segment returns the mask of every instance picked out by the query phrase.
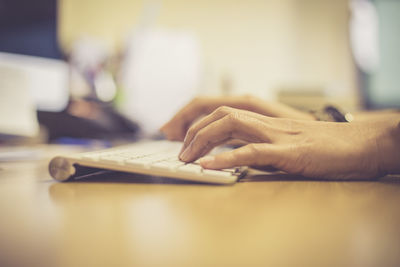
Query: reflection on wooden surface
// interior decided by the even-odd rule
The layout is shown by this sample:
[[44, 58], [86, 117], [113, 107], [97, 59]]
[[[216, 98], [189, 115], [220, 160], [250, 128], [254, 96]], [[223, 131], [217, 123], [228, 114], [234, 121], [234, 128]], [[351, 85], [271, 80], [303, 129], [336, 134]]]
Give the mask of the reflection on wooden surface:
[[282, 175], [257, 176], [240, 182], [232, 186], [217, 186], [183, 182], [155, 177], [135, 176], [119, 173], [104, 173], [96, 177], [89, 177], [76, 182], [64, 183], [53, 182], [47, 172], [46, 162], [0, 163], [0, 266], [24, 265], [29, 266], [232, 266], [400, 266], [400, 177], [389, 177], [377, 182], [364, 181], [360, 182], [320, 181]]

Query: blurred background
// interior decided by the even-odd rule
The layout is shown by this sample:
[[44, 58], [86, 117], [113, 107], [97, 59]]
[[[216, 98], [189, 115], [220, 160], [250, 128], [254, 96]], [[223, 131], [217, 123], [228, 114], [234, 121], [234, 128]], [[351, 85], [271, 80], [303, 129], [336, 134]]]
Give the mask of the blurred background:
[[[138, 137], [155, 135], [158, 128], [195, 95], [231, 95], [252, 94], [271, 101], [280, 101], [299, 108], [316, 109], [330, 102], [348, 110], [394, 108], [400, 107], [399, 71], [400, 67], [400, 0], [212, 0], [196, 1], [170, 0], [35, 0], [0, 0], [0, 131], [3, 140], [15, 135], [36, 136], [41, 133], [43, 139], [51, 141], [76, 142], [68, 138], [113, 140], [118, 139], [133, 140]], [[42, 128], [35, 121], [36, 112]]]
[[354, 89], [355, 81], [348, 36], [349, 6], [346, 0], [333, 1], [321, 0], [249, 0], [185, 1], [179, 0], [157, 1], [135, 1], [123, 0], [113, 1], [112, 6], [108, 0], [90, 1], [65, 0], [60, 2], [60, 41], [65, 51], [70, 50], [75, 40], [83, 35], [89, 35], [101, 39], [111, 49], [120, 49], [129, 34], [143, 24], [149, 27], [173, 31], [182, 31], [192, 34], [201, 47], [202, 72], [202, 93], [219, 93], [225, 82], [229, 82], [233, 93], [251, 93], [265, 97], [274, 97], [276, 92], [283, 87], [307, 87], [338, 86]]

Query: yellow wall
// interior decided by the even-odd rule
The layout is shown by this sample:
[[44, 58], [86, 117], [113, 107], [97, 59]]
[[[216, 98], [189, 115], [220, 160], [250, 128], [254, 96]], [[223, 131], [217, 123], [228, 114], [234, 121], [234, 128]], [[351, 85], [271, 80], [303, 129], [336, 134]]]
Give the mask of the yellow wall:
[[76, 38], [85, 34], [101, 38], [111, 48], [118, 48], [131, 29], [137, 25], [145, 3], [161, 3], [160, 13], [156, 22], [156, 26], [192, 31], [197, 35], [204, 51], [205, 71], [205, 90], [212, 92], [219, 88], [222, 77], [227, 75], [232, 78], [233, 86], [236, 93], [250, 92], [262, 96], [272, 96], [277, 88], [288, 87], [324, 87], [331, 86], [347, 90], [348, 94], [353, 95], [355, 85], [353, 68], [348, 43], [347, 23], [348, 19], [348, 0], [193, 0], [141, 1], [137, 0], [60, 0], [60, 40], [66, 50]]

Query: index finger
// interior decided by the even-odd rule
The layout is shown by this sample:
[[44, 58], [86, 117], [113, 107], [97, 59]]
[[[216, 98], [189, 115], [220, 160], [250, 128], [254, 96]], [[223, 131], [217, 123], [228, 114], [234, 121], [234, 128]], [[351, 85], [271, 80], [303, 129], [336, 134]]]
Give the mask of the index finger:
[[205, 114], [209, 113], [216, 108], [216, 104], [209, 101], [205, 98], [196, 98], [190, 102], [179, 111], [172, 119], [162, 126], [160, 130], [164, 133], [166, 137], [170, 140], [182, 141], [184, 138], [188, 129], [192, 123], [194, 121], [201, 116]]
[[257, 118], [250, 116], [246, 113], [239, 110], [239, 112], [231, 113], [223, 117], [212, 122], [194, 134], [194, 136], [191, 142], [179, 156], [182, 161], [189, 162], [193, 161], [209, 152], [213, 148], [231, 139], [239, 139], [248, 142], [269, 142], [269, 137], [265, 133], [265, 128], [262, 121]]
[[234, 108], [242, 109], [251, 111], [261, 113], [258, 107], [257, 101], [253, 97], [247, 96], [232, 96], [228, 97], [198, 97], [194, 99], [180, 110], [171, 120], [162, 126], [160, 130], [164, 133], [167, 138], [171, 140], [183, 141], [187, 131], [192, 123], [196, 120], [203, 115], [207, 115], [213, 111], [217, 108], [221, 106], [228, 106]]

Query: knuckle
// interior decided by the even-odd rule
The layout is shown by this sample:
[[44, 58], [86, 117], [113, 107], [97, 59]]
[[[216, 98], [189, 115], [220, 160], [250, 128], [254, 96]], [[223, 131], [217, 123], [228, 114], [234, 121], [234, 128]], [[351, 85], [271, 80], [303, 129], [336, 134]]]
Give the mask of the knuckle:
[[239, 112], [234, 111], [234, 112], [229, 113], [225, 118], [226, 121], [232, 130], [236, 130], [240, 128], [241, 128], [242, 121], [243, 117]]
[[198, 131], [193, 139], [192, 143], [194, 150], [198, 151], [202, 151], [207, 149], [211, 147], [212, 145], [212, 140], [207, 137], [207, 134], [205, 130], [204, 129], [199, 131]]
[[191, 137], [195, 134], [195, 130], [194, 127], [190, 127], [187, 131], [186, 136]]
[[201, 142], [205, 141], [206, 137], [206, 133], [204, 129], [201, 129], [203, 130], [198, 131], [196, 135], [196, 140]]
[[226, 119], [230, 122], [235, 122], [239, 120], [240, 118], [240, 117], [239, 113], [236, 112], [233, 112], [229, 113], [226, 117]]
[[252, 143], [252, 144], [247, 145], [248, 148], [251, 154], [251, 155], [256, 156], [258, 156], [259, 152], [259, 148], [256, 144]]
[[202, 130], [198, 131], [195, 136], [193, 142], [194, 144], [202, 146], [204, 141], [207, 141], [205, 140], [206, 138], [206, 134], [203, 128]]
[[231, 108], [227, 106], [219, 106], [221, 107], [216, 108], [214, 112], [214, 114], [219, 115], [225, 115], [229, 113]]

